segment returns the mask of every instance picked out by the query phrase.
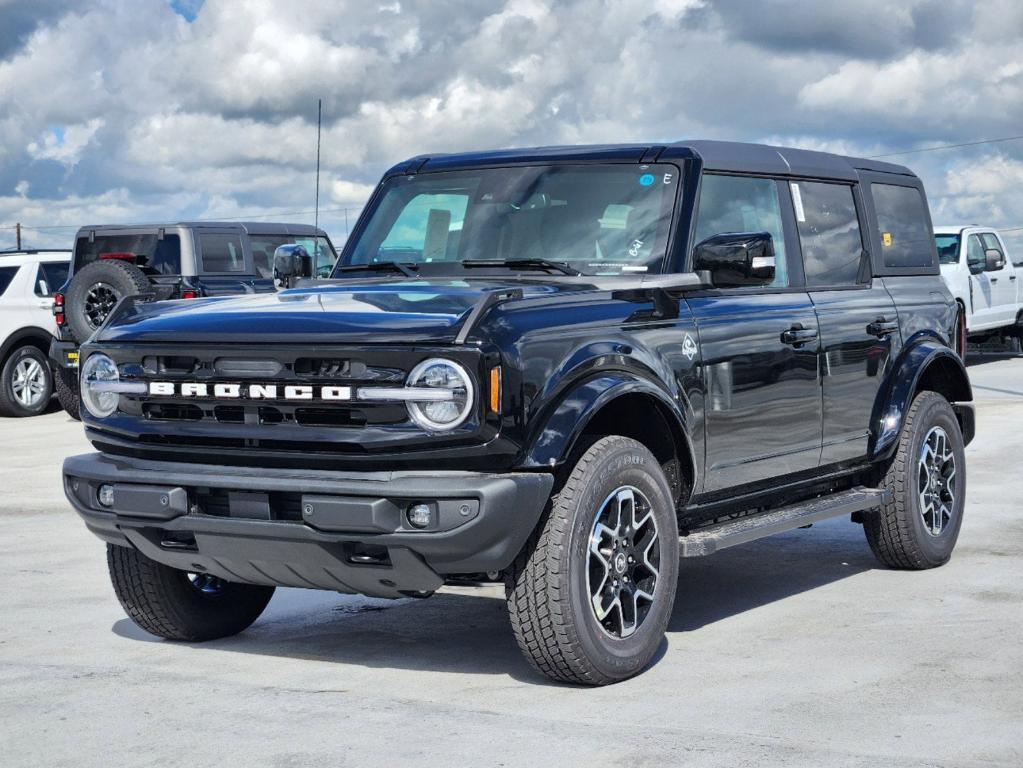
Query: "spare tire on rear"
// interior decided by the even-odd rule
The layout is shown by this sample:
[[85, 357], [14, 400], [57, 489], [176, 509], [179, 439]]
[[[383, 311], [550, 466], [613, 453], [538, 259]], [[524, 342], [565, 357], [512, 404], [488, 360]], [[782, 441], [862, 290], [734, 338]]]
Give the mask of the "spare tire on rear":
[[151, 288], [149, 280], [143, 271], [133, 264], [123, 261], [109, 260], [90, 263], [75, 274], [65, 297], [65, 312], [70, 330], [76, 342], [84, 343], [106, 319], [121, 298], [148, 292]]

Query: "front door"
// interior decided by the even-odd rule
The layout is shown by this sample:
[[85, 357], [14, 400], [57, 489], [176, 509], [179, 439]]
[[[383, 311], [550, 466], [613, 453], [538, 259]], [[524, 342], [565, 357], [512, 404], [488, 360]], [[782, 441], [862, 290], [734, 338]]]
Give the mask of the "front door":
[[881, 384], [900, 341], [899, 324], [894, 302], [881, 280], [871, 278], [854, 187], [847, 184], [799, 181], [790, 183], [790, 194], [800, 202], [795, 208], [807, 290], [816, 310], [820, 330], [823, 419], [821, 465], [862, 460], [867, 454], [872, 411]]
[[970, 293], [969, 297], [973, 321], [969, 327], [969, 331], [982, 330], [999, 326], [999, 322], [995, 308], [993, 289], [997, 283], [992, 283], [990, 273], [985, 270], [985, 259], [984, 246], [979, 234], [970, 234], [967, 239], [966, 246], [968, 267], [970, 272]]
[[706, 448], [704, 493], [760, 482], [817, 468], [820, 451], [822, 408], [818, 363], [818, 326], [813, 306], [792, 259], [798, 257], [791, 226], [785, 227], [783, 211], [791, 211], [783, 183], [772, 179], [709, 174], [703, 176], [694, 243], [727, 232], [770, 232], [776, 252], [776, 279], [770, 287], [715, 290], [688, 298], [697, 327], [704, 366]]

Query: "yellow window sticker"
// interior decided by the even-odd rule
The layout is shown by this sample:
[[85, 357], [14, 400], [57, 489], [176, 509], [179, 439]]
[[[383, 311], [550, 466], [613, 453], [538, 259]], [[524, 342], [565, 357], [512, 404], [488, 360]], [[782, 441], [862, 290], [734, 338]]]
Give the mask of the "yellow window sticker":
[[887, 247], [891, 246], [893, 242], [892, 236], [890, 232], [883, 232], [882, 235], [883, 246]]

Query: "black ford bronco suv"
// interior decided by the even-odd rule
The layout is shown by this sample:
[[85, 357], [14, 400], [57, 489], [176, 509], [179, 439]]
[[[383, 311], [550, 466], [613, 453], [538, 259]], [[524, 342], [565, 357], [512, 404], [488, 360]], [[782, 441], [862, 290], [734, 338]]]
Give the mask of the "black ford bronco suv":
[[963, 447], [975, 434], [970, 382], [953, 344], [957, 307], [941, 281], [924, 191], [918, 178], [901, 166], [821, 153], [743, 144], [690, 142], [672, 145], [554, 148], [418, 157], [388, 170], [363, 213], [331, 276], [275, 294], [119, 306], [82, 350], [83, 421], [97, 452], [67, 459], [63, 472], [67, 496], [91, 530], [106, 542], [113, 588], [129, 616], [145, 630], [168, 639], [196, 641], [239, 633], [257, 619], [278, 584], [386, 597], [427, 596], [447, 583], [503, 580], [513, 630], [528, 661], [554, 680], [601, 685], [636, 675], [654, 656], [672, 613], [681, 557], [697, 556], [841, 515], [863, 525], [868, 543], [883, 564], [908, 570], [939, 566], [949, 559], [963, 519], [966, 473]]
[[301, 244], [313, 260], [313, 272], [328, 276], [338, 256], [325, 232], [310, 225], [259, 222], [182, 222], [144, 225], [91, 225], [80, 228], [76, 235], [68, 281], [54, 294], [53, 309], [60, 335], [50, 346], [50, 358], [57, 372], [54, 386], [63, 409], [78, 419], [80, 408], [78, 381], [79, 346], [93, 334], [122, 297], [146, 295], [150, 300], [182, 299], [275, 291], [272, 257], [279, 245]]

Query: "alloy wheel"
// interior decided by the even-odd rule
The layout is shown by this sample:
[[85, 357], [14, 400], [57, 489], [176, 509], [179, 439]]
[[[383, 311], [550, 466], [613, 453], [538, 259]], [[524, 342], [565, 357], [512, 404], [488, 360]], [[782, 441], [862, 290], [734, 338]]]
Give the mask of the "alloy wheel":
[[117, 303], [120, 297], [114, 288], [105, 282], [98, 282], [91, 287], [85, 297], [84, 310], [88, 324], [94, 329], [98, 328], [103, 322]]
[[26, 358], [16, 364], [13, 373], [13, 378], [11, 384], [14, 396], [23, 407], [32, 408], [38, 406], [45, 394], [46, 388], [46, 374], [42, 365], [36, 359]]
[[650, 502], [640, 490], [631, 486], [622, 486], [607, 497], [599, 509], [590, 533], [587, 566], [587, 587], [592, 611], [603, 631], [614, 638], [626, 638], [635, 632], [649, 613], [653, 603], [660, 564], [660, 551], [657, 525]]
[[940, 536], [949, 524], [954, 513], [957, 489], [956, 465], [951, 440], [943, 427], [935, 426], [927, 434], [922, 444], [918, 461], [918, 491], [920, 502], [920, 512], [926, 532], [932, 536]]

